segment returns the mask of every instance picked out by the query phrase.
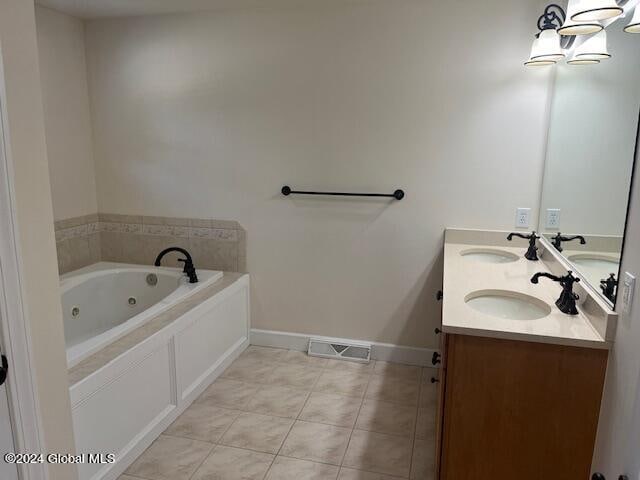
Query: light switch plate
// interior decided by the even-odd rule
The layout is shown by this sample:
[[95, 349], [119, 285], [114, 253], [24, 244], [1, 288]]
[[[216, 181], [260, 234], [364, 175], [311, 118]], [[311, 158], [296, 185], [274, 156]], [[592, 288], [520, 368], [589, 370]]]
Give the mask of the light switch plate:
[[636, 279], [635, 276], [628, 272], [625, 272], [622, 283], [622, 308], [623, 312], [628, 313], [630, 312], [632, 308], [635, 288]]
[[525, 228], [529, 227], [530, 223], [530, 218], [531, 208], [518, 208], [516, 214], [516, 219], [515, 226], [518, 228]]
[[560, 209], [550, 209], [552, 208], [546, 210], [546, 228], [551, 229], [558, 229], [560, 226]]

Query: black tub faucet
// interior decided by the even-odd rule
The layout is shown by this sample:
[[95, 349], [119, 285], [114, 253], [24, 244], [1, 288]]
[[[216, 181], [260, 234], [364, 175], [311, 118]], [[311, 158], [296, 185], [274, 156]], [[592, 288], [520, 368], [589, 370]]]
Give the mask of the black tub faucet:
[[517, 237], [529, 240], [529, 246], [524, 256], [527, 260], [534, 261], [539, 261], [537, 254], [538, 247], [536, 245], [536, 240], [540, 238], [534, 230], [531, 234], [526, 235], [519, 233], [514, 232], [509, 234], [507, 238], [508, 241], [512, 241], [513, 237]]
[[584, 237], [580, 235], [570, 236], [571, 237], [564, 236], [559, 232], [552, 240], [553, 245], [557, 251], [562, 252], [563, 250], [562, 246], [562, 242], [565, 242], [574, 240], [579, 239], [581, 245], [585, 245], [586, 241]]
[[581, 282], [579, 278], [573, 276], [572, 271], [568, 271], [567, 276], [560, 277], [544, 272], [536, 273], [531, 279], [531, 283], [538, 284], [540, 277], [545, 277], [559, 283], [563, 288], [562, 292], [559, 298], [555, 303], [559, 310], [568, 315], [577, 315], [578, 311], [576, 305], [576, 300], [580, 299], [577, 294], [573, 292], [573, 287], [574, 283]]
[[197, 283], [198, 279], [191, 255], [185, 249], [178, 247], [169, 247], [161, 252], [157, 257], [154, 263], [155, 267], [160, 267], [162, 258], [167, 254], [174, 251], [182, 254], [186, 257], [177, 260], [184, 263], [183, 273], [187, 275], [189, 279], [189, 283]]

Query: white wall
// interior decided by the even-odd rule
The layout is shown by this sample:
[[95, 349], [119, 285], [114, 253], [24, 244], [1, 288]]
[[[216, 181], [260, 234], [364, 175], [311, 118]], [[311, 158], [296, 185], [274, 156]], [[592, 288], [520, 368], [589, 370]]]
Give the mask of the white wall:
[[58, 220], [80, 216], [97, 212], [96, 184], [93, 156], [92, 133], [86, 70], [83, 21], [44, 7], [36, 7], [36, 16], [45, 118], [47, 150], [49, 164], [54, 213], [54, 218]]
[[[31, 338], [33, 368], [37, 380], [36, 391], [41, 409], [40, 413], [43, 430], [43, 450], [52, 453], [73, 453], [74, 449], [58, 278], [47, 158], [45, 140], [43, 112], [33, 3], [23, 0], [3, 0], [0, 4], [0, 41], [4, 66], [8, 125], [2, 125], [8, 137], [7, 146], [13, 166], [14, 180], [15, 218], [19, 243], [23, 300]], [[49, 480], [72, 480], [77, 477], [74, 466], [49, 464], [44, 466], [49, 472]]]
[[[248, 267], [253, 277], [253, 327], [435, 347], [433, 329], [440, 317], [434, 293], [440, 287], [443, 229], [447, 226], [512, 229], [517, 206], [537, 209], [543, 168], [549, 72], [522, 67], [543, 3], [504, 0], [453, 2], [399, 0], [291, 9], [268, 9], [90, 21], [86, 27], [87, 57], [93, 121], [99, 209], [105, 212], [237, 219], [248, 231]], [[390, 192], [401, 186], [408, 194], [402, 202], [282, 197], [278, 192], [284, 183], [300, 188]]]
[[[614, 346], [610, 354], [602, 409], [600, 418], [598, 436], [594, 461], [594, 471], [599, 471], [609, 478], [617, 479], [620, 474], [627, 474], [631, 480], [637, 480], [640, 473], [640, 464], [638, 454], [640, 432], [640, 284], [636, 288], [633, 310], [629, 313], [621, 313], [617, 328]], [[631, 204], [629, 214], [621, 272], [630, 272], [640, 279], [640, 236], [640, 165], [636, 157], [635, 173]], [[618, 300], [617, 310], [621, 312], [622, 308]]]
[[[603, 61], [598, 65], [584, 66], [558, 65], [550, 121], [549, 142], [541, 211], [551, 208], [561, 208], [560, 228], [561, 232], [591, 235], [623, 235], [629, 185], [632, 169], [640, 100], [640, 57], [637, 52], [639, 43], [637, 36], [625, 33], [622, 28], [629, 18], [618, 21], [607, 29], [608, 43], [612, 58]], [[542, 223], [540, 230], [547, 230]]]

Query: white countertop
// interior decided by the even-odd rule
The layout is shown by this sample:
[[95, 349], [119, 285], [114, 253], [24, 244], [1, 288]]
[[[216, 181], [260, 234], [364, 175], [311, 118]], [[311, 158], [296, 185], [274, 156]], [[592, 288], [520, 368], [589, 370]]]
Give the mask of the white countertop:
[[[579, 314], [574, 316], [565, 314], [559, 311], [555, 304], [561, 292], [559, 284], [543, 277], [538, 284], [532, 284], [530, 279], [537, 272], [551, 272], [543, 261], [528, 261], [523, 256], [527, 247], [499, 246], [483, 243], [482, 235], [478, 237], [480, 243], [476, 244], [465, 239], [465, 243], [445, 242], [444, 252], [443, 305], [443, 332], [448, 333], [461, 334], [595, 348], [610, 348], [610, 344], [598, 332], [585, 312], [581, 310], [580, 304], [583, 299], [578, 303]], [[484, 290], [503, 290], [515, 292], [534, 297], [546, 303], [551, 309], [551, 313], [545, 317], [534, 320], [512, 320], [481, 313], [467, 304], [465, 300], [471, 293]], [[519, 260], [507, 263], [487, 263], [463, 257], [460, 252], [474, 248], [503, 250], [518, 255]], [[446, 236], [455, 241], [459, 240], [460, 234]]]

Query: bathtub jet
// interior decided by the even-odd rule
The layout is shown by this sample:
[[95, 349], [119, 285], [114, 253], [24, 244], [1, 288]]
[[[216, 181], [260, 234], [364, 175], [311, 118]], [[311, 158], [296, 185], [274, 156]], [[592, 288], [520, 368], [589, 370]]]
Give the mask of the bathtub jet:
[[197, 283], [198, 279], [191, 255], [185, 249], [178, 247], [170, 247], [160, 252], [153, 264], [157, 267], [161, 266], [161, 262], [163, 257], [167, 254], [174, 251], [182, 254], [186, 257], [177, 260], [184, 263], [183, 273], [187, 275], [189, 279], [189, 283]]

